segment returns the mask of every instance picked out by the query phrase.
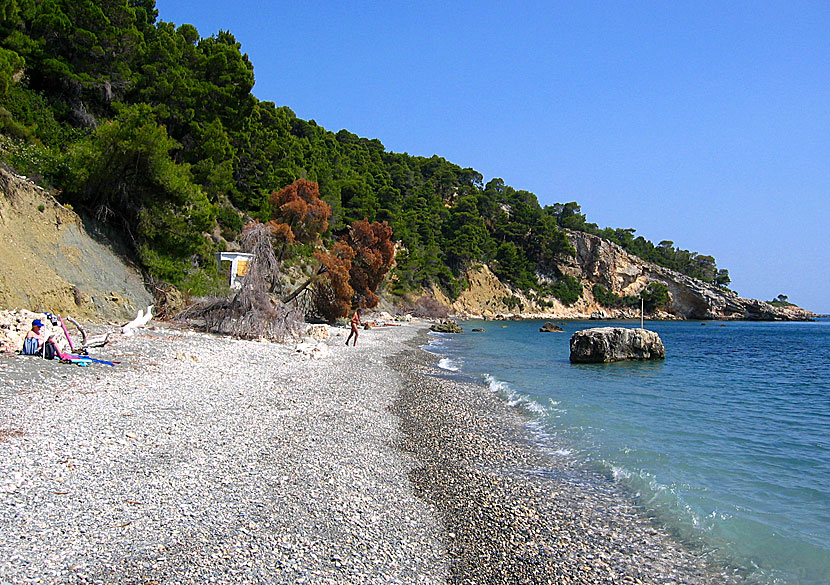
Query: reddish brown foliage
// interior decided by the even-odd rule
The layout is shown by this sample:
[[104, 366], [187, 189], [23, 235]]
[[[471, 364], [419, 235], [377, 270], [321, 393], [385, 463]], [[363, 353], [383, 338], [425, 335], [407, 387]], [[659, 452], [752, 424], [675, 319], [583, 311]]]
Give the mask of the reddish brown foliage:
[[289, 245], [295, 241], [304, 242], [312, 242], [322, 233], [328, 229], [328, 219], [332, 213], [328, 204], [320, 198], [318, 184], [304, 179], [299, 179], [277, 192], [272, 193], [270, 200], [272, 208], [272, 220], [267, 224], [274, 235]]
[[348, 234], [344, 236], [327, 252], [316, 252], [315, 256], [322, 265], [321, 272], [324, 276], [319, 281], [315, 289], [315, 307], [320, 315], [330, 320], [347, 316], [352, 307], [372, 307], [377, 305], [378, 299], [376, 292], [382, 280], [394, 261], [394, 245], [391, 240], [392, 230], [386, 223], [370, 223], [364, 220], [353, 223]]
[[384, 277], [388, 272], [394, 260], [394, 244], [391, 239], [393, 229], [385, 222], [377, 222], [369, 223], [366, 219], [353, 223], [345, 239], [351, 249], [354, 250], [355, 256], [350, 269], [350, 282], [356, 296], [356, 304], [361, 307], [375, 307], [379, 302], [376, 292]]
[[331, 250], [327, 252], [316, 251], [315, 256], [325, 269], [325, 276], [318, 284], [315, 289], [315, 306], [320, 315], [330, 320], [349, 315], [354, 290], [350, 283], [350, 272], [355, 253], [350, 246], [341, 240], [335, 243]]

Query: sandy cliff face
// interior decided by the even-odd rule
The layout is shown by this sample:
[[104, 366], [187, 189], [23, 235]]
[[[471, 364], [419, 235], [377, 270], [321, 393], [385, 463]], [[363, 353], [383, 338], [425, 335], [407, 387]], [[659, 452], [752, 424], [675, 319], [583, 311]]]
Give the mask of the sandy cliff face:
[[45, 191], [21, 177], [0, 168], [0, 309], [25, 309], [38, 312], [45, 311], [87, 319], [132, 319], [139, 309], [153, 303], [152, 297], [145, 288], [139, 272], [113, 252], [111, 245], [102, 237], [91, 238], [79, 216], [61, 205]]
[[[664, 283], [668, 288], [670, 300], [666, 311], [652, 316], [661, 318], [703, 319], [796, 320], [814, 318], [812, 313], [796, 307], [778, 308], [762, 301], [740, 298], [734, 293], [651, 263], [629, 254], [619, 246], [596, 236], [580, 232], [569, 231], [568, 236], [576, 251], [576, 255], [560, 266], [560, 270], [581, 280], [583, 287], [583, 297], [572, 306], [566, 306], [555, 299], [529, 298], [501, 282], [486, 266], [474, 267], [467, 276], [471, 286], [451, 306], [459, 314], [493, 316], [498, 314], [521, 313], [526, 316], [573, 318], [587, 318], [600, 313], [609, 318], [635, 318], [639, 316], [639, 309], [609, 309], [598, 304], [593, 297], [592, 288], [596, 283], [619, 295], [638, 295], [652, 282]], [[523, 304], [517, 309], [508, 307], [500, 300], [510, 296], [517, 296]]]

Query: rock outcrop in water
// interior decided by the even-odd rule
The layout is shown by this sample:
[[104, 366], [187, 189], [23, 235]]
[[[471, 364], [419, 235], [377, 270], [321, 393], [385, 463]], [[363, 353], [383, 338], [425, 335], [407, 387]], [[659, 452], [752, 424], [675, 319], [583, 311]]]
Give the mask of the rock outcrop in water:
[[462, 333], [462, 328], [457, 322], [450, 320], [443, 321], [445, 322], [432, 325], [430, 328], [431, 331], [445, 333]]
[[575, 363], [600, 363], [633, 360], [653, 360], [666, 358], [665, 348], [659, 335], [655, 332], [640, 328], [636, 329], [613, 327], [594, 328], [576, 332], [572, 337], [570, 343], [570, 362]]

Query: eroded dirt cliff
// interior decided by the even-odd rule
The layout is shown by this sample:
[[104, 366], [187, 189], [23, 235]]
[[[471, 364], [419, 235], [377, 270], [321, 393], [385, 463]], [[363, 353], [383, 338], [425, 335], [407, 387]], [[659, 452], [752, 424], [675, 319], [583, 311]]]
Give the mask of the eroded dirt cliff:
[[145, 287], [140, 272], [125, 259], [115, 252], [113, 244], [84, 223], [76, 213], [60, 204], [49, 193], [24, 178], [0, 168], [0, 309], [25, 309], [37, 312], [46, 311], [87, 319], [121, 320], [135, 318], [136, 311], [153, 303], [152, 297]]

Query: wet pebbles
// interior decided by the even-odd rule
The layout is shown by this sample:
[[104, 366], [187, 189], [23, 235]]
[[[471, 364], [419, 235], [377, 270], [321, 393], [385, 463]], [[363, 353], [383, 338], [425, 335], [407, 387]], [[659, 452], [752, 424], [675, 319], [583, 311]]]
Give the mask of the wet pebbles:
[[404, 389], [393, 410], [400, 417], [404, 438], [400, 447], [420, 463], [409, 475], [418, 495], [437, 510], [446, 531], [451, 564], [450, 583], [479, 584], [656, 583], [715, 584], [740, 582], [738, 578], [711, 566], [643, 516], [609, 480], [581, 468], [571, 459], [543, 451], [525, 417], [482, 385], [454, 382], [441, 376], [433, 365], [437, 359], [421, 351], [398, 355], [389, 362], [404, 375]]

